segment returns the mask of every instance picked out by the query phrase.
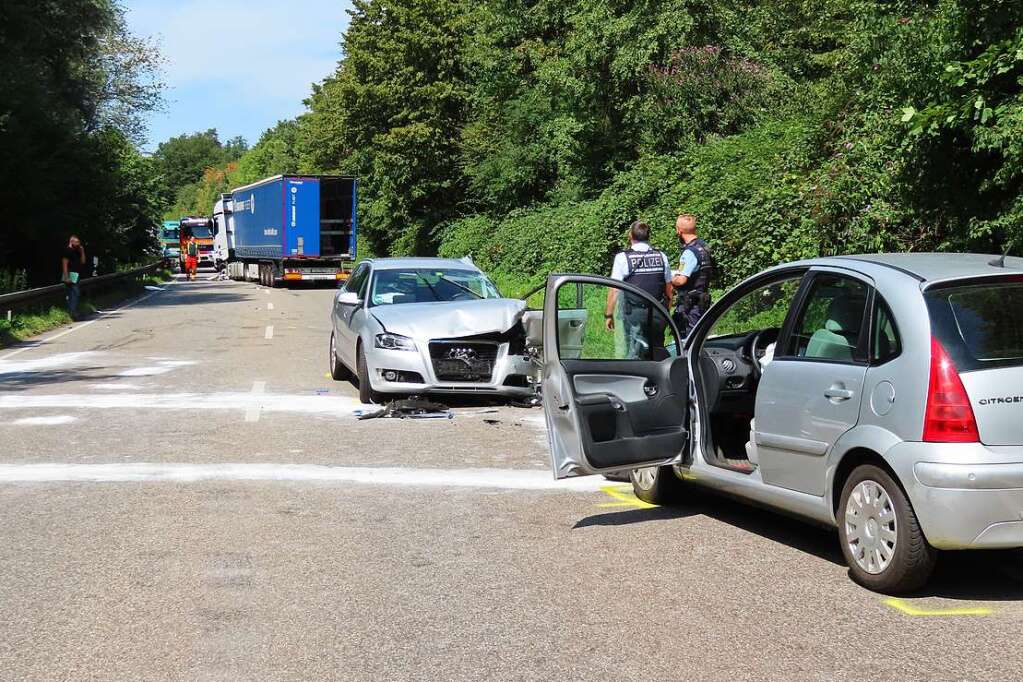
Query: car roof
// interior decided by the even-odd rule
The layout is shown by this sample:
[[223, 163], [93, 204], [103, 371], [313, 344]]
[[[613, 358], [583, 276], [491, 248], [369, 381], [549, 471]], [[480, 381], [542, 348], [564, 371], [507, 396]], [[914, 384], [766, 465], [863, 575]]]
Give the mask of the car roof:
[[872, 263], [897, 270], [914, 277], [923, 283], [978, 277], [1014, 274], [1023, 274], [1023, 258], [1009, 256], [1005, 258], [1004, 267], [992, 264], [1001, 257], [989, 254], [951, 253], [885, 253], [881, 254], [862, 254], [814, 259], [810, 264], [819, 265], [827, 264], [850, 267], [849, 261], [859, 261]]
[[369, 260], [375, 270], [416, 269], [427, 269], [438, 268], [457, 269], [479, 271], [478, 267], [471, 263], [463, 260], [432, 257], [406, 257], [402, 258], [382, 258]]

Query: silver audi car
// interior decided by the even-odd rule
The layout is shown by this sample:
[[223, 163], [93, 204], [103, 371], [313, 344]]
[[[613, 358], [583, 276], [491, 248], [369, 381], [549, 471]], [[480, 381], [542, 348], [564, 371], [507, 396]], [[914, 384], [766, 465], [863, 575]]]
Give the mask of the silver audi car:
[[[603, 277], [553, 274], [548, 280], [542, 321], [544, 404], [554, 473], [561, 478], [629, 469], [636, 496], [657, 505], [675, 500], [694, 484], [835, 527], [853, 579], [868, 588], [892, 594], [914, 590], [929, 580], [939, 550], [1023, 547], [1023, 259], [970, 254], [888, 254], [822, 258], [774, 267], [741, 283], [715, 303], [687, 339], [681, 339], [663, 307], [640, 290]], [[607, 326], [601, 310], [609, 290], [617, 290], [618, 312], [626, 300], [649, 311], [640, 328], [618, 313]], [[639, 353], [622, 336], [645, 339]], [[565, 334], [582, 320], [586, 334]]]
[[335, 380], [356, 379], [363, 403], [382, 402], [388, 394], [459, 393], [526, 397], [534, 392], [528, 378], [530, 368], [521, 321], [527, 305], [522, 300], [503, 298], [488, 277], [469, 261], [435, 258], [393, 258], [362, 261], [335, 297], [331, 315], [332, 329], [329, 354], [330, 371]]

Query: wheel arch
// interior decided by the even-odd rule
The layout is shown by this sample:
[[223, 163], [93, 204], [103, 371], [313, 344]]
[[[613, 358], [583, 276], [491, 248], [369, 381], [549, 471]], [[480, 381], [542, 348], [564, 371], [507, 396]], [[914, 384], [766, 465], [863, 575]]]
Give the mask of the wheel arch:
[[836, 444], [832, 451], [833, 462], [829, 469], [826, 491], [831, 517], [837, 524], [837, 511], [842, 490], [846, 481], [853, 470], [861, 464], [874, 464], [885, 470], [902, 489], [908, 500], [907, 490], [896, 469], [888, 460], [886, 455], [890, 449], [902, 441], [897, 435], [881, 427], [869, 425], [855, 427], [842, 436]]

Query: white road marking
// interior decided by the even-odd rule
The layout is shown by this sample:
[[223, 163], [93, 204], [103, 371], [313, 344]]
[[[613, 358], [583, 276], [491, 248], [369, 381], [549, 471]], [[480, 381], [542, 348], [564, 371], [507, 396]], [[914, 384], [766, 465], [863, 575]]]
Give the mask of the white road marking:
[[269, 340], [273, 338], [274, 332], [274, 326], [270, 325], [266, 327], [265, 334], [265, 339]]
[[449, 470], [437, 469], [337, 467], [307, 464], [261, 463], [188, 464], [182, 463], [122, 463], [88, 464], [43, 463], [0, 465], [0, 482], [13, 483], [48, 482], [126, 482], [149, 481], [184, 482], [211, 481], [258, 481], [337, 482], [398, 486], [431, 487], [486, 488], [521, 490], [596, 491], [606, 485], [606, 481], [598, 476], [555, 481], [549, 472], [540, 470], [464, 469]]
[[138, 391], [143, 386], [139, 384], [127, 383], [115, 383], [102, 384], [92, 384], [88, 387], [94, 390], [108, 391], [107, 390], [113, 391], [128, 390]]
[[32, 342], [28, 342], [28, 345], [10, 352], [0, 357], [0, 362], [26, 351], [39, 347], [95, 323], [105, 316], [128, 308], [144, 301], [162, 292], [152, 292], [111, 310], [99, 313], [99, 317], [73, 326], [69, 329], [45, 338]]
[[45, 371], [78, 363], [100, 355], [98, 352], [88, 351], [84, 352], [76, 352], [55, 354], [36, 359], [9, 362], [0, 360], [0, 376], [7, 374], [18, 374]]
[[274, 310], [274, 305], [272, 302], [268, 302], [267, 305], [267, 309], [270, 310]]
[[8, 395], [0, 394], [0, 409], [15, 409], [34, 410], [44, 408], [85, 410], [104, 409], [150, 410], [159, 409], [198, 411], [214, 409], [247, 411], [250, 406], [258, 405], [263, 413], [272, 412], [295, 413], [352, 417], [353, 410], [365, 408], [355, 397], [308, 394], [271, 394], [257, 395], [250, 392], [234, 392], [229, 393], [181, 393], [173, 394], [151, 393], [115, 393], [100, 395], [62, 394]]
[[77, 420], [77, 418], [69, 415], [60, 415], [56, 416], [30, 417], [14, 420], [13, 425], [59, 425], [71, 423]]
[[151, 367], [142, 367], [129, 369], [118, 373], [118, 376], [125, 377], [131, 377], [154, 376], [170, 372], [173, 367], [161, 366], [153, 366]]
[[[251, 405], [246, 409], [245, 416], [245, 422], [255, 422], [259, 421], [261, 410], [261, 405], [257, 403]], [[256, 395], [261, 395], [265, 393], [266, 381], [254, 381], [253, 386], [251, 390], [251, 394]]]

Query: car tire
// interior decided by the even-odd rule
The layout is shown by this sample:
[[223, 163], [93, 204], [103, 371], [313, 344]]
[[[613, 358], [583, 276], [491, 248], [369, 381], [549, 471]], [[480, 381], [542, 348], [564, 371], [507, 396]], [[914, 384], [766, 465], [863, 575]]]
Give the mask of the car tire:
[[357, 377], [360, 401], [365, 404], [382, 404], [381, 395], [372, 389], [369, 378], [368, 368], [363, 351], [360, 347], [357, 352]]
[[335, 334], [332, 332], [330, 339], [329, 360], [331, 378], [336, 381], [345, 381], [351, 379], [351, 372], [338, 358], [336, 350], [336, 345]]
[[935, 567], [938, 552], [927, 542], [911, 504], [900, 486], [887, 471], [873, 465], [862, 465], [854, 469], [844, 484], [837, 512], [837, 519], [842, 552], [848, 564], [852, 580], [865, 587], [884, 594], [901, 594], [917, 590], [927, 583]]
[[660, 467], [646, 467], [632, 470], [629, 474], [635, 496], [644, 502], [655, 505], [664, 506], [676, 504], [682, 500], [683, 482], [676, 474], [672, 466], [662, 466]]

